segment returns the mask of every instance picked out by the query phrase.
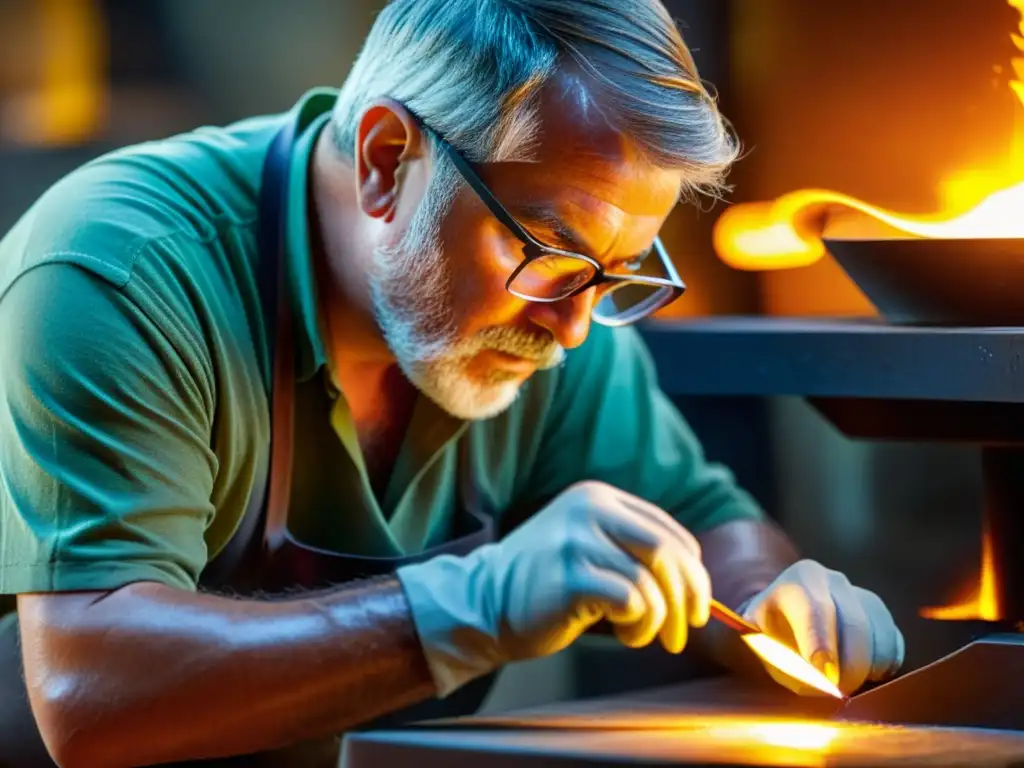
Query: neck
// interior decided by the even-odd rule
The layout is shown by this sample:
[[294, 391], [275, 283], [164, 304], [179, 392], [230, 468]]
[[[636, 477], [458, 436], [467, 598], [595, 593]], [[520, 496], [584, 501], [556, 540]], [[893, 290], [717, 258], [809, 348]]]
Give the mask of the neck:
[[[323, 131], [319, 137], [311, 162], [309, 200], [310, 217], [309, 228], [317, 291], [319, 321], [332, 371], [339, 378], [379, 379], [396, 362], [373, 315], [368, 276], [372, 258], [372, 247], [364, 235], [364, 223], [360, 214], [355, 186], [351, 181], [354, 171], [349, 161], [341, 156], [331, 142], [329, 131]], [[349, 390], [345, 381], [335, 381], [342, 390]]]

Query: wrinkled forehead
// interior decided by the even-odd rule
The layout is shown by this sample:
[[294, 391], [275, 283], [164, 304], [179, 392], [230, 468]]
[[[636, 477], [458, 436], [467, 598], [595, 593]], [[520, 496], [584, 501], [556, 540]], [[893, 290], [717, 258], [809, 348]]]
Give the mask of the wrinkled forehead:
[[548, 208], [562, 216], [573, 218], [577, 226], [597, 227], [596, 240], [603, 242], [617, 234], [609, 230], [636, 229], [636, 239], [652, 238], [678, 201], [682, 182], [681, 171], [659, 168], [647, 161], [632, 140], [618, 129], [613, 116], [583, 79], [571, 74], [561, 74], [545, 87], [539, 97], [537, 138], [528, 160], [490, 164], [484, 172], [486, 180], [501, 200], [511, 207]]

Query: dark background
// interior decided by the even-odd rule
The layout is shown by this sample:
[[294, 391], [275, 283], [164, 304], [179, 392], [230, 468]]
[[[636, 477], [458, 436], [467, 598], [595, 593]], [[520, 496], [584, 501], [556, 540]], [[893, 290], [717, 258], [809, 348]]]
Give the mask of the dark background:
[[[1012, 143], [1018, 110], [1008, 85], [1018, 15], [1004, 0], [860, 0], [854, 4], [813, 0], [669, 0], [705, 78], [714, 84], [748, 151], [734, 172], [732, 201], [763, 200], [800, 187], [830, 187], [897, 210], [922, 213], [940, 206], [943, 180], [953, 171], [997, 165]], [[372, 0], [130, 0], [0, 0], [0, 233], [57, 177], [106, 148], [287, 108], [311, 85], [340, 85], [380, 2]], [[698, 399], [680, 403], [714, 458], [725, 460], [809, 555], [841, 570], [886, 598], [904, 629], [911, 666], [930, 661], [965, 638], [968, 626], [917, 619], [920, 606], [948, 601], [979, 567], [980, 483], [976, 452], [970, 448], [870, 444], [846, 440], [799, 400], [747, 401]], [[874, 311], [830, 259], [804, 269], [758, 274], [730, 270], [713, 253], [710, 231], [721, 207], [679, 208], [663, 236], [691, 290], [670, 314], [872, 315]], [[667, 661], [655, 650], [637, 653], [591, 638], [556, 658], [518, 665], [490, 702], [494, 708], [665, 681]]]

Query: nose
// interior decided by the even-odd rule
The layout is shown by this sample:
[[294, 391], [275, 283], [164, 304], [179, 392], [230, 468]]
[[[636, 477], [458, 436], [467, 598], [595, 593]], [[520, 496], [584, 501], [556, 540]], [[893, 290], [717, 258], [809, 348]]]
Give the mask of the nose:
[[558, 302], [546, 303], [532, 303], [530, 309], [530, 317], [532, 322], [550, 332], [557, 343], [566, 349], [572, 349], [582, 344], [588, 335], [596, 292], [596, 288], [591, 288], [579, 294]]

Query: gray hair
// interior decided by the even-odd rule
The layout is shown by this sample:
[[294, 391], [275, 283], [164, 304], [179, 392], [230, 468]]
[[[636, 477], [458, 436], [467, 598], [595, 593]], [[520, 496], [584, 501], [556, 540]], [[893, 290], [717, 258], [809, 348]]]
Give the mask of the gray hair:
[[683, 195], [722, 193], [725, 175], [739, 149], [711, 94], [700, 79], [691, 56], [671, 16], [658, 0], [393, 0], [381, 11], [340, 93], [332, 116], [334, 143], [345, 156], [353, 156], [360, 113], [376, 98], [389, 97], [403, 104], [475, 162], [529, 160], [537, 135], [537, 96], [562, 63], [574, 63], [599, 90], [605, 114], [616, 128], [632, 139], [645, 158], [657, 166], [683, 171]]

